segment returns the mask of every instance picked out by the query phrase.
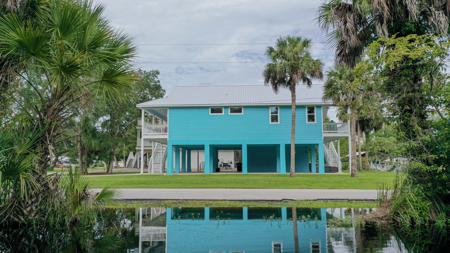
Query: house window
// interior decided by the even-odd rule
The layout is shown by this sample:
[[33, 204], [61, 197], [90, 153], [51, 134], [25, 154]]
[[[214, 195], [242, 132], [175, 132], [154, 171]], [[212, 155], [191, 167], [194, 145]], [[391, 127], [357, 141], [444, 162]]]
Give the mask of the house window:
[[318, 242], [312, 242], [311, 245], [311, 253], [320, 253], [320, 243]]
[[310, 123], [314, 123], [316, 122], [315, 107], [313, 106], [308, 106], [307, 109], [307, 122]]
[[283, 247], [281, 242], [272, 242], [272, 253], [282, 253], [283, 251]]
[[210, 107], [209, 111], [211, 115], [222, 115], [224, 112], [224, 108], [222, 107]]
[[270, 124], [278, 124], [280, 121], [279, 111], [279, 107], [275, 106], [269, 108], [269, 116]]
[[243, 113], [243, 107], [229, 107], [229, 114], [232, 115], [242, 115]]

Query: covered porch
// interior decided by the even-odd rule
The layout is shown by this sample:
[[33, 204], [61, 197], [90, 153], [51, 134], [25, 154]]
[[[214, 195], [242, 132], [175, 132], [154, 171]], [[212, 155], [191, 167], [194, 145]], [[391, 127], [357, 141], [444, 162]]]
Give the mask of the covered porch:
[[[230, 173], [241, 174], [262, 173], [285, 174], [289, 172], [290, 164], [290, 144], [173, 144], [169, 143], [167, 147], [167, 175], [200, 173], [211, 174]], [[325, 169], [324, 148], [321, 142], [316, 144], [296, 144], [296, 173], [324, 173]]]

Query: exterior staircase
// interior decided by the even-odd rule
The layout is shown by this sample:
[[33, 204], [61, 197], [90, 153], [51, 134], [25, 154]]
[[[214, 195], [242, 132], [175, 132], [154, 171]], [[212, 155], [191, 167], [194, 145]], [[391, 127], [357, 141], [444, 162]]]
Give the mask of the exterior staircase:
[[167, 151], [167, 145], [157, 142], [152, 142], [152, 153], [150, 159], [149, 157], [148, 166], [148, 173], [155, 174], [161, 174], [165, 172]]
[[326, 167], [337, 168], [340, 173], [342, 166], [338, 152], [337, 152], [333, 142], [329, 142], [328, 144], [324, 145], [325, 157], [325, 163]]

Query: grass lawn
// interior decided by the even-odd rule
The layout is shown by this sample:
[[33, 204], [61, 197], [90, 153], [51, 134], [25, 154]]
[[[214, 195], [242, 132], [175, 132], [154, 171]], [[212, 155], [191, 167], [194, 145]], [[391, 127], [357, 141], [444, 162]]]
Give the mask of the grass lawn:
[[274, 207], [272, 208], [282, 207], [316, 208], [373, 208], [377, 207], [377, 202], [373, 201], [200, 201], [198, 200], [194, 201], [190, 200], [186, 201], [166, 200], [160, 201], [110, 201], [104, 204], [104, 208], [135, 208], [158, 207], [231, 207]]
[[114, 175], [110, 176], [100, 175], [86, 176], [90, 188], [195, 188], [255, 188], [278, 189], [378, 189], [384, 186], [391, 186], [397, 174], [390, 172], [364, 171], [359, 173], [357, 177], [352, 178], [347, 174], [327, 174], [323, 175], [301, 174], [291, 178], [287, 175], [268, 175], [261, 174], [239, 175], [234, 174], [208, 175], [203, 174], [191, 175], [175, 175], [171, 176], [161, 175]]

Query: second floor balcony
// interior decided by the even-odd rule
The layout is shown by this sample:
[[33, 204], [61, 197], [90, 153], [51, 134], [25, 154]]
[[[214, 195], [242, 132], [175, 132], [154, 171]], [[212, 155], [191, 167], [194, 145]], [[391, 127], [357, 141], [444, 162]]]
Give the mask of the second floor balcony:
[[324, 137], [347, 137], [349, 134], [349, 127], [348, 123], [344, 122], [339, 123], [329, 122], [323, 124], [323, 133]]
[[155, 123], [153, 122], [145, 121], [144, 126], [144, 128], [142, 128], [141, 120], [138, 120], [137, 128], [141, 131], [143, 136], [150, 139], [167, 139], [168, 127], [167, 123], [165, 122], [159, 122]]

